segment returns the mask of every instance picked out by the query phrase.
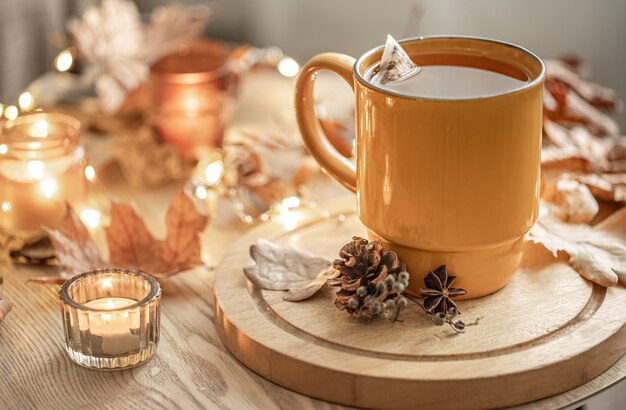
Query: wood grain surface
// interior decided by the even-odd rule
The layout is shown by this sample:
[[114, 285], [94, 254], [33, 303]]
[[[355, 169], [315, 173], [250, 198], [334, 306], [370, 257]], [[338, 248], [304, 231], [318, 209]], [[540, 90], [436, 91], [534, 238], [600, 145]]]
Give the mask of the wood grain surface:
[[[207, 266], [160, 281], [163, 289], [161, 339], [155, 358], [144, 365], [124, 371], [108, 372], [85, 369], [71, 362], [64, 351], [62, 325], [56, 286], [28, 283], [29, 278], [54, 273], [54, 267], [0, 266], [0, 273], [4, 278], [3, 295], [14, 303], [14, 309], [0, 326], [0, 409], [135, 409], [139, 408], [194, 409], [289, 409], [297, 408], [340, 409], [344, 407], [307, 397], [276, 385], [248, 369], [227, 351], [217, 336], [211, 299], [215, 277], [215, 267], [231, 246], [248, 228], [239, 221], [225, 203], [220, 209], [220, 217], [214, 221], [203, 235], [203, 258]], [[258, 101], [268, 87], [275, 91], [271, 95], [284, 107], [291, 107], [291, 82], [265, 74], [250, 80], [242, 90], [244, 112], [239, 114], [239, 123], [251, 128], [258, 126], [266, 130], [277, 117], [283, 118], [291, 113], [262, 111], [272, 106]], [[117, 175], [109, 175], [106, 179], [108, 193], [122, 200], [133, 200], [155, 234], [163, 234], [163, 218], [167, 205], [176, 189], [174, 185], [151, 191], [128, 187]], [[543, 409], [564, 408], [579, 402], [626, 377], [626, 358], [622, 358], [611, 368], [589, 382], [566, 393], [521, 407]], [[336, 196], [342, 192], [336, 184], [323, 180], [315, 183], [314, 192], [318, 199]], [[91, 157], [97, 160], [106, 150], [107, 141], [100, 138], [86, 139]], [[302, 375], [314, 383], [322, 383], [311, 375]], [[328, 87], [335, 93], [337, 82]]]
[[[307, 301], [296, 303], [282, 301], [282, 292], [261, 290], [247, 282], [240, 272], [252, 260], [247, 256], [249, 246], [259, 237], [306, 249], [329, 259], [336, 257], [337, 250], [355, 234], [363, 236], [366, 231], [352, 210], [355, 201], [349, 198], [322, 204], [323, 208], [336, 210], [342, 218], [321, 216], [317, 209], [298, 213], [299, 226], [292, 230], [275, 221], [260, 226], [241, 239], [224, 258], [218, 269], [215, 291], [218, 330], [226, 346], [246, 365], [276, 383], [306, 394], [339, 403], [371, 408], [412, 408], [417, 404], [424, 409], [496, 408], [518, 404], [559, 393], [580, 385], [611, 367], [626, 351], [626, 290], [622, 287], [608, 289], [586, 282], [564, 260], [556, 260], [544, 249], [529, 243], [520, 269], [509, 285], [491, 296], [458, 304], [468, 324], [480, 319], [479, 326], [471, 327], [462, 335], [447, 327], [434, 327], [416, 305], [402, 315], [403, 322], [391, 324], [385, 321], [366, 323], [351, 320], [332, 306], [332, 290], [325, 289]], [[310, 383], [313, 374], [317, 382]]]

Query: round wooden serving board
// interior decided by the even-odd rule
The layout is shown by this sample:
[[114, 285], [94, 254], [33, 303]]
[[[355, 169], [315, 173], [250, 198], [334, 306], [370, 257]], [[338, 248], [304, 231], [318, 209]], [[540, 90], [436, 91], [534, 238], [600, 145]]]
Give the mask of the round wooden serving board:
[[[248, 248], [259, 236], [284, 245], [291, 245], [330, 259], [336, 258], [338, 250], [354, 235], [365, 235], [365, 230], [354, 213], [352, 201], [332, 201], [314, 210], [299, 211], [289, 219], [264, 223], [241, 239], [224, 258], [218, 270], [214, 291], [216, 326], [225, 345], [246, 366], [268, 379], [291, 390], [332, 402], [367, 408], [442, 408], [451, 409], [496, 408], [529, 402], [569, 390], [599, 375], [626, 353], [626, 290], [622, 287], [607, 289], [585, 281], [562, 259], [555, 259], [541, 247], [528, 243], [522, 267], [512, 281], [501, 291], [483, 298], [459, 303], [465, 323], [480, 322], [460, 335], [447, 326], [437, 327], [412, 303], [401, 315], [402, 322], [390, 323], [383, 319], [366, 323], [355, 320], [335, 308], [332, 302], [332, 290], [325, 288], [309, 300], [294, 303], [282, 300], [282, 292], [261, 290], [244, 279], [243, 268], [252, 263]], [[333, 209], [330, 216], [321, 209]]]

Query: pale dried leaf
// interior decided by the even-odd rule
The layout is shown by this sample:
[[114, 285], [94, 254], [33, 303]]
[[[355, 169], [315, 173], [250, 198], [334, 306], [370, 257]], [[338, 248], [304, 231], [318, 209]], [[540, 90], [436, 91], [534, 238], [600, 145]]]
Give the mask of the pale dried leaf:
[[209, 218], [200, 214], [197, 210], [194, 204], [185, 193], [183, 189], [179, 189], [171, 204], [166, 217], [167, 235], [165, 240], [162, 245], [159, 255], [165, 267], [169, 267], [168, 271], [177, 270], [185, 270], [197, 265], [202, 265], [199, 235], [205, 228], [209, 222]]
[[596, 198], [608, 201], [621, 202], [626, 201], [626, 174], [590, 173], [592, 174], [579, 174], [575, 176], [576, 179], [587, 186]]
[[569, 179], [569, 175], [563, 175], [554, 183], [544, 188], [542, 199], [553, 204], [550, 208], [553, 215], [566, 222], [575, 223], [587, 223], [591, 222], [599, 211], [599, 206], [588, 187], [575, 180]]
[[307, 252], [291, 247], [283, 247], [264, 239], [259, 238], [250, 248], [250, 253], [256, 264], [249, 266], [244, 269], [245, 276], [254, 284], [264, 289], [273, 290], [288, 290], [297, 291], [302, 290], [303, 294], [308, 293], [302, 289], [310, 285], [312, 281], [316, 281], [319, 273], [331, 266], [331, 261], [312, 255]]
[[145, 30], [143, 54], [148, 62], [152, 62], [161, 57], [176, 51], [183, 45], [188, 44], [201, 35], [212, 14], [211, 8], [205, 5], [193, 5], [187, 6], [175, 3], [161, 6], [155, 8], [151, 15], [149, 23]]
[[108, 266], [103, 260], [99, 250], [89, 233], [87, 229], [73, 210], [68, 207], [64, 217], [57, 229], [44, 228], [51, 240], [53, 245], [58, 263], [61, 268], [61, 279], [66, 279], [84, 272]]
[[321, 289], [325, 285], [327, 280], [335, 278], [339, 276], [340, 272], [332, 267], [328, 267], [322, 271], [312, 280], [305, 286], [301, 288], [297, 288], [288, 290], [283, 297], [283, 300], [295, 302], [307, 299], [311, 297]]
[[569, 264], [585, 278], [603, 286], [613, 286], [618, 282], [618, 277], [623, 278], [626, 273], [626, 243], [623, 238], [614, 233], [626, 230], [626, 207], [613, 214], [607, 223], [599, 225], [593, 228], [585, 224], [572, 224], [564, 223], [548, 213], [543, 213], [532, 228], [529, 237], [533, 242], [541, 244], [555, 256], [561, 251], [569, 255]]
[[564, 83], [579, 95], [593, 105], [611, 110], [617, 111], [621, 109], [622, 104], [614, 90], [604, 87], [586, 80], [581, 77], [578, 72], [565, 62], [558, 60], [548, 59], [544, 61], [548, 78], [558, 80]]

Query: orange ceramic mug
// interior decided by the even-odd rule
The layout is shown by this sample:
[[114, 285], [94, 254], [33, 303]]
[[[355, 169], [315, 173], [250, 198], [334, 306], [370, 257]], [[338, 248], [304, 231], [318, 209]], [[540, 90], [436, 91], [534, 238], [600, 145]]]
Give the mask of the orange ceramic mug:
[[[418, 65], [452, 65], [486, 69], [526, 81], [521, 87], [505, 93], [477, 98], [455, 99], [440, 99], [403, 96], [370, 84], [364, 77], [365, 71], [380, 60], [383, 46], [372, 50], [357, 59], [342, 54], [328, 53], [317, 55], [304, 66], [297, 82], [295, 102], [299, 127], [306, 146], [325, 171], [357, 195], [359, 218], [368, 230], [371, 239], [379, 239], [407, 263], [411, 278], [408, 290], [415, 293], [422, 286], [424, 274], [444, 263], [457, 278], [455, 285], [467, 289], [466, 299], [489, 294], [503, 287], [519, 267], [523, 250], [524, 238], [538, 216], [542, 117], [542, 90], [545, 69], [539, 58], [521, 47], [493, 40], [463, 37], [426, 37], [402, 41], [401, 45]], [[323, 134], [314, 110], [313, 87], [316, 74], [323, 69], [333, 71], [349, 83], [355, 93], [356, 129], [356, 166], [338, 153]]]

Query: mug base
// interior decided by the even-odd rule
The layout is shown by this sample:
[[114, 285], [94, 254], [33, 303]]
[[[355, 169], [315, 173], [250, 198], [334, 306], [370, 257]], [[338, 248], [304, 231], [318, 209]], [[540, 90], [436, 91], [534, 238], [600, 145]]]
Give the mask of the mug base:
[[479, 249], [455, 251], [443, 251], [427, 250], [412, 248], [390, 242], [368, 229], [368, 236], [370, 240], [380, 240], [386, 249], [393, 251], [397, 254], [400, 260], [406, 263], [410, 278], [407, 290], [410, 294], [419, 295], [419, 289], [424, 287], [424, 278], [428, 272], [433, 270], [442, 265], [446, 265], [449, 273], [457, 277], [452, 287], [463, 288], [468, 292], [463, 296], [454, 300], [465, 300], [477, 298], [488, 295], [497, 291], [505, 286], [519, 268], [522, 258], [525, 240], [525, 234], [499, 244]]

